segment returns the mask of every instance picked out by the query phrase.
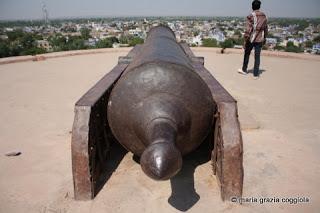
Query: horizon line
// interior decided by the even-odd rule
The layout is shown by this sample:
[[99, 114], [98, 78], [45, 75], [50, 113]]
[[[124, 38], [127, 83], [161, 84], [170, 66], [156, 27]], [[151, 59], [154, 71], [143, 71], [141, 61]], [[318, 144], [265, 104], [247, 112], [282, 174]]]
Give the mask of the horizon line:
[[[204, 15], [157, 15], [151, 16], [131, 15], [127, 16], [119, 15], [115, 15], [113, 16], [69, 16], [59, 17], [49, 18], [49, 20], [53, 20], [74, 19], [88, 19], [109, 18], [165, 18], [163, 17], [172, 18], [244, 18], [247, 16], [224, 16]], [[268, 19], [273, 18], [294, 19], [320, 19], [320, 17], [310, 17], [280, 16], [269, 16]], [[34, 18], [26, 19], [28, 18], [24, 18], [20, 19], [0, 19], [0, 22], [21, 21], [40, 21], [44, 19], [40, 18]]]

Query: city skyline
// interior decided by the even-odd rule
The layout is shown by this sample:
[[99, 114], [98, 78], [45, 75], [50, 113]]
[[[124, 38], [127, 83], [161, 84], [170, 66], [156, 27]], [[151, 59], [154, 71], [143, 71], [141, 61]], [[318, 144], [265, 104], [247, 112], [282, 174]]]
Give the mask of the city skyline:
[[[19, 0], [0, 0], [0, 20], [18, 20], [43, 19], [43, 10], [42, 12], [43, 3], [45, 3], [49, 14], [49, 18], [53, 19], [58, 18], [93, 17], [113, 17], [156, 16], [236, 16], [240, 17], [248, 15], [251, 10], [251, 0], [226, 1], [220, 0], [201, 0], [197, 1], [187, 0], [182, 1], [172, 0], [141, 0], [131, 1], [125, 0], [121, 1], [104, 1], [100, 0], [84, 1], [79, 1], [71, 0], [67, 1], [59, 0], [52, 1], [32, 0], [27, 1]], [[282, 0], [280, 4], [278, 0], [262, 0], [262, 9], [269, 17], [312, 18], [320, 18], [320, 11], [319, 13], [320, 4], [320, 0], [307, 0], [303, 1], [297, 0]]]

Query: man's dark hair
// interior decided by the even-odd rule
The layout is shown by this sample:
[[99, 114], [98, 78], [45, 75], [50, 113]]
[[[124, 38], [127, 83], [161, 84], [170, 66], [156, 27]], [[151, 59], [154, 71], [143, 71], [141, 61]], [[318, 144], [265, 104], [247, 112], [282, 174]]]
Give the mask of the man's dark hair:
[[261, 5], [261, 1], [257, 0], [254, 0], [252, 3], [252, 9], [255, 10], [259, 10]]

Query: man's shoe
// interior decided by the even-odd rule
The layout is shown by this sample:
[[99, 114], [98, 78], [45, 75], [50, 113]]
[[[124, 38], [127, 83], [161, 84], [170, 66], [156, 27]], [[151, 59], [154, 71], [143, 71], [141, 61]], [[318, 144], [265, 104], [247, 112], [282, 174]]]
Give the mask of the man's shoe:
[[259, 78], [259, 76], [254, 76], [254, 80], [258, 80]]
[[238, 69], [238, 73], [245, 75], [247, 75], [247, 72], [245, 72], [241, 69]]

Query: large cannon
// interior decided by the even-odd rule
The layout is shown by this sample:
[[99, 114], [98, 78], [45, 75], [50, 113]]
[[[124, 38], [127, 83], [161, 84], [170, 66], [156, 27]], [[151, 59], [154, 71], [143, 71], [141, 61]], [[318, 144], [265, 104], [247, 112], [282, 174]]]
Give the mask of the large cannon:
[[167, 28], [163, 27], [158, 27], [152, 29], [149, 33], [145, 43], [141, 48], [141, 53], [135, 57], [128, 67], [125, 72], [117, 82], [111, 93], [108, 104], [108, 119], [112, 132], [118, 141], [128, 150], [141, 157], [141, 165], [143, 170], [149, 177], [159, 180], [165, 180], [170, 178], [180, 170], [182, 163], [182, 155], [189, 153], [193, 150], [198, 147], [208, 134], [212, 124], [215, 107], [210, 91], [207, 85], [195, 71], [190, 60], [182, 48], [176, 41], [173, 32]]
[[119, 64], [92, 88], [76, 103], [74, 124], [72, 134], [72, 158], [75, 198], [81, 200], [92, 199], [99, 190], [107, 178], [105, 174], [108, 169], [107, 164], [114, 151], [111, 145], [118, 142], [129, 151], [140, 157], [140, 164], [145, 174], [156, 180], [166, 180], [171, 178], [180, 171], [183, 161], [183, 156], [193, 151], [205, 140], [209, 141], [214, 149], [207, 149], [211, 154], [214, 175], [217, 174], [221, 190], [221, 196], [223, 200], [242, 195], [243, 176], [242, 157], [242, 139], [237, 114], [236, 102], [203, 66], [204, 60], [200, 57], [195, 57], [188, 46], [184, 44], [178, 44], [171, 29], [163, 26], [159, 26], [151, 29], [144, 44], [136, 47], [125, 57], [119, 58]]

